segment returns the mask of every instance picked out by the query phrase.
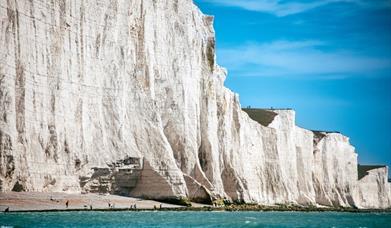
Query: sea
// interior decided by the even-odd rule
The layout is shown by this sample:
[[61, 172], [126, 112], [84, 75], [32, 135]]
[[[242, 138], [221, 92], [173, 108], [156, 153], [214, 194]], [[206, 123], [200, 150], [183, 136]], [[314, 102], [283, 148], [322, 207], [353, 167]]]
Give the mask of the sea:
[[0, 213], [0, 227], [87, 227], [382, 227], [391, 228], [391, 213], [352, 213], [330, 212], [185, 212], [165, 211], [131, 212], [133, 211], [111, 212], [86, 211], [84, 212], [52, 212], [42, 213], [38, 212], [28, 213]]

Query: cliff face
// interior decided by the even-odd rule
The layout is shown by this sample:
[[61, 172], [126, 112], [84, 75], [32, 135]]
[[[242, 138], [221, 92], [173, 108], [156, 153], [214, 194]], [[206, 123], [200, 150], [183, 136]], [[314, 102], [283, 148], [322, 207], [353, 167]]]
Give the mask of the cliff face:
[[349, 143], [348, 138], [338, 133], [314, 132], [300, 128], [295, 125], [295, 112], [291, 110], [268, 110], [277, 114], [268, 126], [276, 130], [277, 136], [277, 144], [278, 162], [281, 168], [281, 176], [286, 189], [286, 200], [289, 202], [296, 202], [306, 205], [310, 204], [313, 205], [317, 204], [331, 206], [357, 206], [357, 202], [352, 198], [356, 188], [357, 178], [357, 156], [354, 149]]
[[[362, 198], [352, 196], [357, 192], [357, 156], [347, 138], [337, 133], [315, 133], [295, 126], [294, 111], [273, 111], [268, 124], [258, 124], [242, 111], [237, 96], [223, 86], [226, 72], [215, 63], [215, 42], [212, 17], [204, 16], [190, 0], [74, 1], [58, 0], [54, 1], [0, 0], [0, 47], [0, 191], [106, 191], [160, 199], [186, 197], [198, 201], [208, 201], [225, 197], [233, 200], [266, 204], [285, 203], [360, 206]], [[364, 207], [386, 207], [391, 204], [375, 196], [374, 204], [365, 204]]]
[[355, 193], [355, 197], [359, 200], [356, 200], [360, 202], [359, 205], [364, 208], [377, 208], [381, 207], [383, 208], [390, 207], [391, 203], [391, 185], [387, 179], [388, 175], [388, 171], [387, 167], [363, 167], [367, 169], [365, 174], [359, 175], [358, 188]]

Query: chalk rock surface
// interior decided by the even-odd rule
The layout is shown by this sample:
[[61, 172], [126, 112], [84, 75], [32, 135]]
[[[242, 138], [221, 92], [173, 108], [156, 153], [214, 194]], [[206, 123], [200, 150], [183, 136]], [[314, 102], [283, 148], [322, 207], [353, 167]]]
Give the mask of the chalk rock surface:
[[364, 173], [359, 173], [358, 189], [355, 193], [355, 197], [359, 203], [359, 206], [363, 208], [385, 208], [390, 207], [391, 203], [391, 183], [388, 183], [387, 176], [388, 178], [388, 168], [383, 166], [359, 166], [359, 172], [366, 172]]
[[105, 191], [157, 199], [173, 199], [188, 198], [195, 201], [206, 202], [219, 199], [266, 204], [287, 203], [314, 205], [370, 207], [389, 207], [391, 203], [386, 169], [369, 176], [364, 183], [357, 181], [357, 155], [346, 137], [338, 133], [313, 132], [295, 126], [295, 113], [291, 110], [276, 110], [262, 111], [268, 118], [267, 123], [254, 121], [241, 109], [238, 96], [223, 86], [226, 73], [215, 61], [215, 38], [212, 17], [203, 15], [191, 0], [132, 0], [128, 1], [96, 0], [87, 1], [71, 0], [39, 1], [15, 0], [0, 0], [0, 191], [82, 192]]

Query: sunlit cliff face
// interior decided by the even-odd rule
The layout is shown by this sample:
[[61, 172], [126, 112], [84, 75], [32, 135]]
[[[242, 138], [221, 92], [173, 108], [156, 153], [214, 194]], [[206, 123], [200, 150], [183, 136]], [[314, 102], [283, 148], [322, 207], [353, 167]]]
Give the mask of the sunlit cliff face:
[[[0, 121], [0, 185], [2, 191], [87, 192], [110, 192], [157, 199], [188, 199], [207, 203], [224, 197], [234, 201], [271, 204], [292, 202], [305, 205], [360, 206], [362, 197], [353, 197], [360, 185], [357, 180], [357, 156], [347, 138], [337, 133], [325, 133], [321, 136], [295, 126], [295, 113], [290, 110], [274, 110], [276, 115], [270, 124], [264, 126], [253, 120], [241, 109], [237, 96], [223, 86], [226, 72], [215, 63], [215, 43], [212, 17], [204, 16], [190, 0], [126, 1], [65, 1], [49, 2], [0, 0], [1, 8]], [[375, 195], [372, 204], [362, 204], [369, 207], [385, 207], [390, 202], [380, 204]], [[375, 186], [375, 191], [389, 192], [389, 186], [385, 184]], [[370, 194], [362, 189], [361, 195]]]

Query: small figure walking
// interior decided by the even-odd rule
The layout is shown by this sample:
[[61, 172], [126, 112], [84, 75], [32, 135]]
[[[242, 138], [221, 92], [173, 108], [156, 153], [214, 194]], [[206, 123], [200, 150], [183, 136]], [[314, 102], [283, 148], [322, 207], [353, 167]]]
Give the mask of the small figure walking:
[[160, 203], [160, 209], [164, 208], [163, 207], [162, 203], [161, 205]]
[[91, 204], [90, 206], [90, 210], [93, 210], [93, 208]]
[[69, 204], [69, 200], [67, 200], [66, 203], [66, 208], [68, 208]]

